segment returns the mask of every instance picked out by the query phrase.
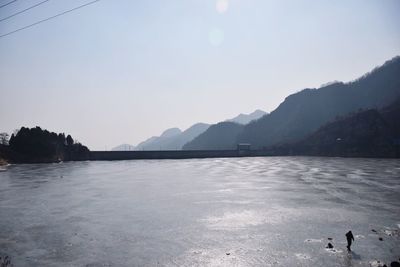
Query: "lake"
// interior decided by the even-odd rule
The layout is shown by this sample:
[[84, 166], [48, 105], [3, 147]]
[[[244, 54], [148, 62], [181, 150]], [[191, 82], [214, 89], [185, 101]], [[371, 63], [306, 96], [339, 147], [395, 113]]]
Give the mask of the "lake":
[[[388, 263], [400, 258], [400, 160], [302, 157], [269, 157], [265, 158], [234, 158], [175, 160], [151, 160], [96, 162], [70, 162], [55, 164], [11, 165], [0, 170], [0, 256], [9, 255], [16, 266], [263, 266], [379, 266], [378, 261]], [[356, 239], [352, 246], [353, 252], [347, 252], [345, 233], [351, 229]], [[325, 248], [330, 241], [335, 249]]]

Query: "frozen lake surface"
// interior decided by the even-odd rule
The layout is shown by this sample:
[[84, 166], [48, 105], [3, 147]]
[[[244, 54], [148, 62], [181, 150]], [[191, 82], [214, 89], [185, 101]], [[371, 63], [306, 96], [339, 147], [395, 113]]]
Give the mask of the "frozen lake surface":
[[[0, 171], [0, 256], [10, 255], [15, 266], [243, 266], [379, 266], [378, 261], [388, 263], [400, 258], [400, 161], [383, 159], [354, 159], [299, 157], [272, 157], [268, 158], [250, 158], [93, 162], [73, 162], [57, 164], [14, 165]], [[346, 251], [345, 233], [351, 229], [355, 237], [352, 254]], [[334, 245], [334, 250], [324, 249], [329, 241]]]

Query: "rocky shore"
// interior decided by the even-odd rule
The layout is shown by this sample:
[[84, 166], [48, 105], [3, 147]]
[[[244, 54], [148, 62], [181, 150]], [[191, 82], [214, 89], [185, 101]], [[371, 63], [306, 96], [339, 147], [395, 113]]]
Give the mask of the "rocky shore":
[[1, 158], [0, 159], [0, 166], [3, 166], [8, 164], [9, 163], [5, 160]]

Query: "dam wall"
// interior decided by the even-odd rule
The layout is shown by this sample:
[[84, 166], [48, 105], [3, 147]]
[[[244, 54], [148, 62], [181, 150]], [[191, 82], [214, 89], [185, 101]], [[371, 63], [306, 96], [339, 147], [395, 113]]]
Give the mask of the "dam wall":
[[89, 160], [123, 160], [146, 159], [179, 159], [202, 158], [213, 158], [236, 157], [245, 157], [264, 156], [268, 156], [268, 152], [261, 150], [178, 150], [176, 151], [91, 151], [89, 155]]

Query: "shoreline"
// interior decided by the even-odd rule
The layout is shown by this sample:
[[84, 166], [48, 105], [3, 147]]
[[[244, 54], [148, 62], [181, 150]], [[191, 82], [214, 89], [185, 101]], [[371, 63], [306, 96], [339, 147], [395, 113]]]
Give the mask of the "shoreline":
[[1, 158], [0, 159], [0, 166], [5, 166], [9, 165], [9, 161], [8, 163], [5, 159]]
[[312, 157], [335, 158], [352, 158], [375, 159], [399, 159], [399, 155], [384, 155], [374, 154], [352, 153], [323, 154], [313, 153], [297, 153], [293, 151], [280, 151], [279, 149], [249, 150], [233, 150], [164, 150], [142, 151], [90, 151], [83, 155], [65, 158], [54, 157], [40, 158], [30, 158], [26, 155], [10, 154], [9, 157], [0, 157], [0, 166], [5, 166], [11, 164], [33, 164], [54, 163], [80, 161], [108, 161], [131, 160], [169, 160], [192, 159], [221, 158], [261, 157]]

